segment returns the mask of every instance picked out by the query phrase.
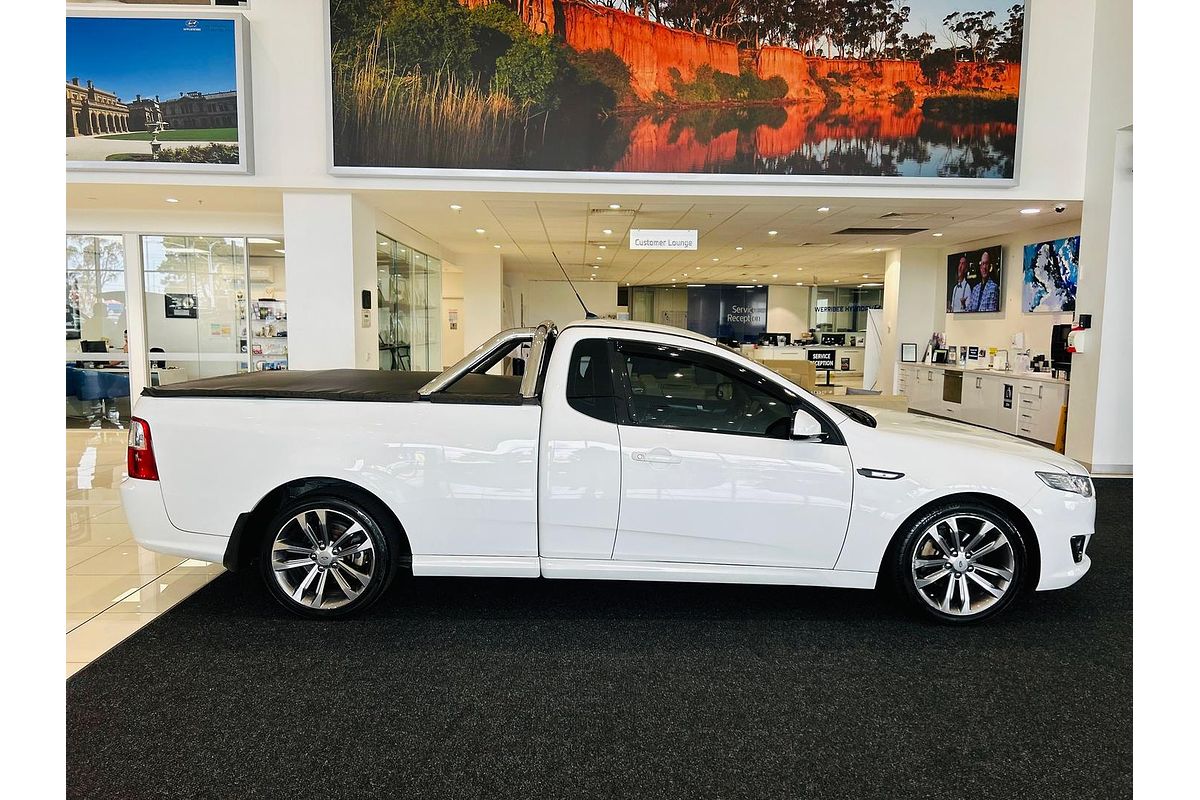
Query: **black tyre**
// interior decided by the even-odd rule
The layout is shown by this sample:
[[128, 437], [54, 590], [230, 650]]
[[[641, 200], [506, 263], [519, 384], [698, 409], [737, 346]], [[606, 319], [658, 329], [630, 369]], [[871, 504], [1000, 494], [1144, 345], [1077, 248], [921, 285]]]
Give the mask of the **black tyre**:
[[1006, 516], [990, 506], [973, 503], [956, 503], [932, 509], [913, 522], [902, 534], [898, 545], [892, 552], [890, 570], [894, 583], [918, 613], [949, 624], [974, 624], [1002, 613], [1024, 589], [1028, 562], [1022, 533]]
[[259, 560], [263, 579], [268, 589], [278, 602], [293, 613], [310, 618], [334, 618], [347, 616], [366, 609], [384, 593], [396, 573], [400, 550], [397, 533], [389, 529], [387, 517], [375, 503], [326, 494], [304, 496], [284, 506], [269, 523], [261, 548]]

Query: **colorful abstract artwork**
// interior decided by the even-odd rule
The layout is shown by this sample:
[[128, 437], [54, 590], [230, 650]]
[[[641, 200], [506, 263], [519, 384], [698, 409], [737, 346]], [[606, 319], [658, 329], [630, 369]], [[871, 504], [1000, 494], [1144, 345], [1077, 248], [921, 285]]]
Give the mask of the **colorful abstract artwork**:
[[1079, 236], [1064, 238], [1025, 245], [1023, 261], [1023, 312], [1071, 312], [1075, 310], [1080, 240]]

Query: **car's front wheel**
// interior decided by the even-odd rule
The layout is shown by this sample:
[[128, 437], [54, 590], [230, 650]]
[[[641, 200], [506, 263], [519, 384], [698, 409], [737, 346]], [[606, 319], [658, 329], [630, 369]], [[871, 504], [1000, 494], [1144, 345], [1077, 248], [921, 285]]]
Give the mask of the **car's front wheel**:
[[977, 622], [998, 615], [1013, 602], [1024, 587], [1027, 563], [1025, 543], [1018, 528], [1002, 514], [987, 505], [970, 503], [943, 506], [923, 515], [908, 527], [894, 555], [892, 566], [893, 578], [917, 611], [940, 621], [957, 624]]
[[377, 600], [389, 584], [393, 574], [396, 548], [382, 525], [379, 510], [335, 496], [324, 495], [304, 497], [282, 508], [269, 525], [260, 559], [264, 580], [272, 595], [287, 609], [303, 616], [322, 618], [340, 617], [362, 610]]

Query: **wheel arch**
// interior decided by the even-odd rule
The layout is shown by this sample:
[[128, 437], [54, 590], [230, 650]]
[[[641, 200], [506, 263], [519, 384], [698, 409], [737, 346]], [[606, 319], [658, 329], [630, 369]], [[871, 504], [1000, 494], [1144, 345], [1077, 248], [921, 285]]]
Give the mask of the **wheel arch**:
[[937, 507], [958, 502], [968, 502], [988, 506], [1009, 519], [1018, 529], [1023, 538], [1029, 563], [1030, 574], [1034, 578], [1026, 583], [1025, 591], [1032, 591], [1040, 581], [1041, 561], [1040, 548], [1036, 533], [1029, 518], [1013, 503], [998, 496], [980, 492], [959, 492], [937, 497], [923, 504], [907, 516], [893, 533], [881, 558], [877, 573], [877, 588], [887, 579], [885, 565], [889, 564], [906, 531], [920, 517]]
[[238, 515], [222, 563], [229, 571], [237, 571], [254, 560], [256, 547], [260, 542], [265, 524], [287, 504], [309, 495], [327, 493], [375, 507], [383, 518], [377, 521], [382, 525], [390, 526], [396, 532], [401, 548], [401, 559], [411, 563], [411, 546], [405, 529], [391, 507], [372, 492], [358, 484], [341, 479], [322, 476], [312, 476], [291, 480], [271, 490], [259, 500], [252, 510]]

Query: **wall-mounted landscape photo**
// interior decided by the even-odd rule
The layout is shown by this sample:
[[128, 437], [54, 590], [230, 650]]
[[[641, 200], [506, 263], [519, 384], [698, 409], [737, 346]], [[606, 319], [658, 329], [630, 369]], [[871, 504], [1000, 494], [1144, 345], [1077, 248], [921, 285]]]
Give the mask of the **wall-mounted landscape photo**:
[[243, 165], [238, 82], [239, 34], [236, 19], [215, 17], [188, 19], [179, 17], [77, 16], [66, 18], [66, 156], [68, 165], [138, 169], [148, 166], [203, 169], [215, 165]]
[[674, 173], [710, 173], [856, 177], [1009, 179], [1014, 178], [1025, 3], [974, 0], [469, 0], [330, 0], [334, 166]]

